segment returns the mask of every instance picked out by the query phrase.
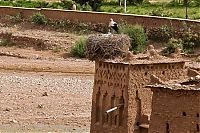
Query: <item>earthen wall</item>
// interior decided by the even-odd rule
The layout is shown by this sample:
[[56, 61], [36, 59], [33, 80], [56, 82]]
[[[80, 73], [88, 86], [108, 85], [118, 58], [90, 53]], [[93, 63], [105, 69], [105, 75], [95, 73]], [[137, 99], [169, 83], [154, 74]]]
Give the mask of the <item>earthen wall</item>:
[[130, 66], [129, 80], [128, 97], [128, 127], [129, 133], [139, 133], [140, 129], [139, 126], [141, 123], [141, 119], [140, 121], [141, 116], [146, 115], [150, 115], [151, 113], [151, 106], [152, 92], [148, 89], [144, 87], [149, 83], [150, 83], [150, 77], [152, 74], [158, 77], [164, 81], [175, 79], [179, 79], [184, 78], [186, 74], [187, 76], [187, 71], [185, 68], [184, 62], [181, 62], [177, 63], [166, 63], [146, 64], [142, 64], [134, 65]]
[[189, 91], [180, 90], [178, 91], [168, 90], [161, 88], [159, 89], [153, 90], [152, 109], [152, 110], [149, 133], [196, 133], [200, 132], [200, 116], [199, 118], [200, 110], [200, 93], [197, 91], [193, 91], [189, 90]]
[[161, 27], [162, 25], [166, 25], [171, 26], [175, 29], [179, 29], [183, 27], [183, 23], [184, 23], [189, 27], [191, 27], [191, 30], [199, 31], [200, 29], [200, 25], [199, 21], [183, 19], [173, 18], [161, 17], [142, 15], [127, 14], [113, 13], [108, 13], [84, 11], [60, 10], [62, 9], [43, 9], [45, 8], [37, 9], [30, 8], [10, 7], [5, 7], [1, 6], [0, 9], [0, 16], [3, 15], [16, 15], [20, 12], [24, 18], [30, 18], [34, 13], [39, 12], [40, 12], [46, 16], [47, 18], [55, 20], [68, 19], [72, 21], [76, 21], [92, 23], [101, 23], [108, 24], [108, 23], [111, 17], [112, 18], [116, 21], [118, 22], [122, 20], [127, 21], [127, 23], [132, 24], [139, 24], [144, 26], [148, 28], [155, 27]]
[[[95, 75], [93, 91], [92, 104], [91, 129], [91, 133], [126, 133], [127, 131], [127, 106], [128, 98], [127, 100], [128, 79], [128, 72], [129, 70], [128, 65], [111, 63], [103, 62], [96, 62], [95, 65]], [[117, 106], [120, 108], [108, 114], [107, 115], [106, 110], [107, 110]]]

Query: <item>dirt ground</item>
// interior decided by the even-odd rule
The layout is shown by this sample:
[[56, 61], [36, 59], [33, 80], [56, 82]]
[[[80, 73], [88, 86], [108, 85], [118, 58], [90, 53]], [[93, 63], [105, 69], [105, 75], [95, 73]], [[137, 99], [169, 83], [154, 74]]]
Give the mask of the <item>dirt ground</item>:
[[[2, 19], [0, 19], [0, 33], [10, 33], [17, 38], [20, 38], [19, 42], [23, 43], [24, 39], [30, 39], [29, 44], [25, 47], [21, 48], [17, 46], [7, 47], [0, 46], [0, 104], [1, 102], [0, 111], [0, 132], [64, 132], [71, 133], [69, 132], [84, 133], [89, 132], [90, 124], [91, 104], [92, 90], [94, 74], [94, 63], [85, 59], [81, 59], [71, 58], [69, 55], [69, 51], [79, 37], [79, 35], [62, 32], [35, 26], [31, 24], [13, 24]], [[51, 48], [45, 50], [41, 50], [34, 47], [31, 47], [37, 39], [42, 40], [45, 45], [51, 45]], [[199, 67], [200, 65], [189, 62], [188, 65]], [[55, 48], [59, 48], [59, 50], [55, 52]]]
[[[8, 47], [0, 46], [0, 101], [1, 105], [0, 110], [0, 132], [73, 132], [82, 133], [89, 132], [90, 123], [92, 87], [93, 85], [94, 63], [84, 59], [78, 59], [69, 57], [69, 51], [79, 37], [78, 35], [46, 29], [39, 27], [34, 27], [34, 25], [20, 25], [22, 24], [13, 25], [1, 19], [0, 22], [0, 33], [12, 33], [12, 35], [22, 39], [22, 44], [24, 38], [30, 37], [36, 40], [39, 39], [43, 40], [46, 44], [53, 46], [49, 49], [45, 50], [39, 50], [31, 47], [32, 43], [30, 41], [28, 46], [23, 48], [16, 46]], [[59, 51], [55, 51], [54, 48], [59, 48]]]

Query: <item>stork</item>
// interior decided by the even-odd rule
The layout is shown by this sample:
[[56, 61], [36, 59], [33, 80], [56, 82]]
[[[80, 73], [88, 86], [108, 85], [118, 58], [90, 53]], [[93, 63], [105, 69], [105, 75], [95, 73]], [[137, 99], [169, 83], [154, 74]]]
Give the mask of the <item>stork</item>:
[[109, 24], [110, 31], [111, 29], [117, 32], [118, 34], [119, 30], [118, 25], [116, 22], [115, 23], [111, 17]]

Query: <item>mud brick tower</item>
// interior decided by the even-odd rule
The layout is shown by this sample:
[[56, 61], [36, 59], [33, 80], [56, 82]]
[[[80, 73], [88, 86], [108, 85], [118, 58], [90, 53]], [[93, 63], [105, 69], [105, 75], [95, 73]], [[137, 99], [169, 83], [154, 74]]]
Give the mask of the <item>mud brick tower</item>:
[[152, 106], [151, 119], [150, 124], [149, 133], [199, 133], [200, 131], [200, 85], [199, 80], [200, 82], [200, 77], [199, 75], [199, 79], [195, 81], [194, 79], [189, 81], [180, 83], [175, 82], [177, 83], [158, 84], [158, 83], [150, 85], [149, 86], [153, 92], [152, 102]]
[[[147, 133], [149, 126], [149, 117], [151, 113], [151, 109], [152, 93], [150, 89], [144, 88], [150, 81], [151, 75], [154, 75], [165, 81], [184, 78], [187, 74], [187, 70], [185, 67], [185, 61], [171, 60], [167, 60], [156, 60], [152, 61], [148, 60], [137, 60], [126, 63], [127, 62], [117, 62], [107, 61], [103, 62], [99, 61], [96, 61], [95, 66], [95, 74], [93, 91], [92, 102], [91, 127], [91, 133]], [[108, 113], [105, 112], [111, 109], [112, 111]]]

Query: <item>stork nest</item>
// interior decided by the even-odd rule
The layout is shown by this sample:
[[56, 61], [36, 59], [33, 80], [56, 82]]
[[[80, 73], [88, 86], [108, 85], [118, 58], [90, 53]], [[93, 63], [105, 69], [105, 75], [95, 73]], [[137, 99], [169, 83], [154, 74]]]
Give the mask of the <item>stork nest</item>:
[[126, 35], [114, 35], [102, 34], [98, 34], [96, 35], [90, 35], [87, 40], [86, 45], [86, 57], [90, 60], [94, 61], [95, 60], [102, 60], [111, 59], [113, 60], [118, 57], [124, 57], [126, 52], [129, 50], [130, 44], [130, 40], [128, 36]]

